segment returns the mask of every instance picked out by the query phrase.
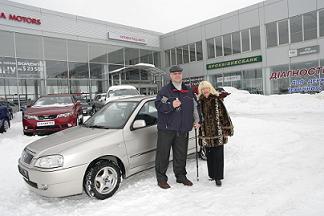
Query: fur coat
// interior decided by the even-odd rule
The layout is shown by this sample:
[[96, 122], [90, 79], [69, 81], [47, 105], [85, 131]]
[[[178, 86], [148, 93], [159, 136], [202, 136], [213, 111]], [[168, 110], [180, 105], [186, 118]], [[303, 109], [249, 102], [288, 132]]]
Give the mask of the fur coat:
[[201, 126], [199, 130], [199, 136], [200, 144], [207, 147], [214, 147], [226, 144], [228, 140], [228, 136], [233, 136], [234, 131], [234, 127], [222, 100], [216, 95], [210, 94], [208, 98], [203, 95], [199, 96], [199, 101], [203, 120]]

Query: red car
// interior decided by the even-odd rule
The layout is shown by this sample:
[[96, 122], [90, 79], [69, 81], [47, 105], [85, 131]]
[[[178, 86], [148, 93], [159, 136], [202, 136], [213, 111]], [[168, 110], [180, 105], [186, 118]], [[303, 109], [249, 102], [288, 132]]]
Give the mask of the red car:
[[75, 126], [82, 121], [82, 113], [81, 106], [80, 102], [76, 100], [73, 96], [69, 95], [49, 95], [47, 96], [42, 96], [37, 100], [23, 112], [23, 131], [25, 135], [45, 134], [58, 131], [63, 130], [67, 128]]

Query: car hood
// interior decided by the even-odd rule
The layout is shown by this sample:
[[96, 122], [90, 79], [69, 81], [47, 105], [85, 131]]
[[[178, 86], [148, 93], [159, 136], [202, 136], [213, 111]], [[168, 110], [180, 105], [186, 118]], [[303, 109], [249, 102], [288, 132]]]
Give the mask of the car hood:
[[59, 154], [66, 149], [70, 148], [93, 139], [99, 138], [105, 135], [114, 133], [119, 129], [100, 129], [81, 127], [72, 127], [74, 128], [67, 129], [56, 133], [35, 141], [28, 145], [26, 148], [34, 153], [35, 153], [36, 157], [47, 155], [55, 154]]
[[72, 112], [73, 110], [73, 106], [68, 106], [64, 107], [29, 107], [25, 112], [25, 114], [32, 115], [42, 115], [55, 114], [59, 114], [67, 112]]

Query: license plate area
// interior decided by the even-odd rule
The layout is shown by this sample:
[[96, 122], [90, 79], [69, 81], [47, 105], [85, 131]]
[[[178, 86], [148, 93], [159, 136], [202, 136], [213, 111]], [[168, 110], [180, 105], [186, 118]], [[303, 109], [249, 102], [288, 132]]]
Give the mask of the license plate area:
[[39, 127], [46, 126], [50, 126], [55, 125], [55, 121], [45, 121], [41, 122], [37, 122], [37, 126]]
[[28, 181], [29, 179], [28, 171], [22, 168], [18, 165], [18, 169], [20, 174], [24, 176], [23, 177], [27, 179]]

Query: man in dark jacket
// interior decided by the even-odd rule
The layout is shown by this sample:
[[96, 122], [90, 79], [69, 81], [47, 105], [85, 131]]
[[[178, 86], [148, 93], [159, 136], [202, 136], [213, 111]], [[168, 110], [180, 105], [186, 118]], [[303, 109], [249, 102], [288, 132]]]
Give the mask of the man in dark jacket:
[[170, 188], [170, 186], [167, 182], [168, 178], [166, 174], [169, 162], [170, 150], [172, 146], [173, 153], [173, 171], [174, 171], [177, 183], [181, 183], [187, 186], [192, 186], [193, 184], [186, 176], [187, 173], [185, 168], [187, 155], [189, 130], [190, 132], [193, 126], [195, 127], [199, 127], [200, 117], [199, 119], [196, 97], [189, 87], [182, 83], [182, 68], [178, 66], [172, 66], [170, 69], [170, 83], [163, 87], [158, 94], [155, 103], [155, 105], [158, 111], [158, 135], [155, 167], [158, 186], [164, 189]]

